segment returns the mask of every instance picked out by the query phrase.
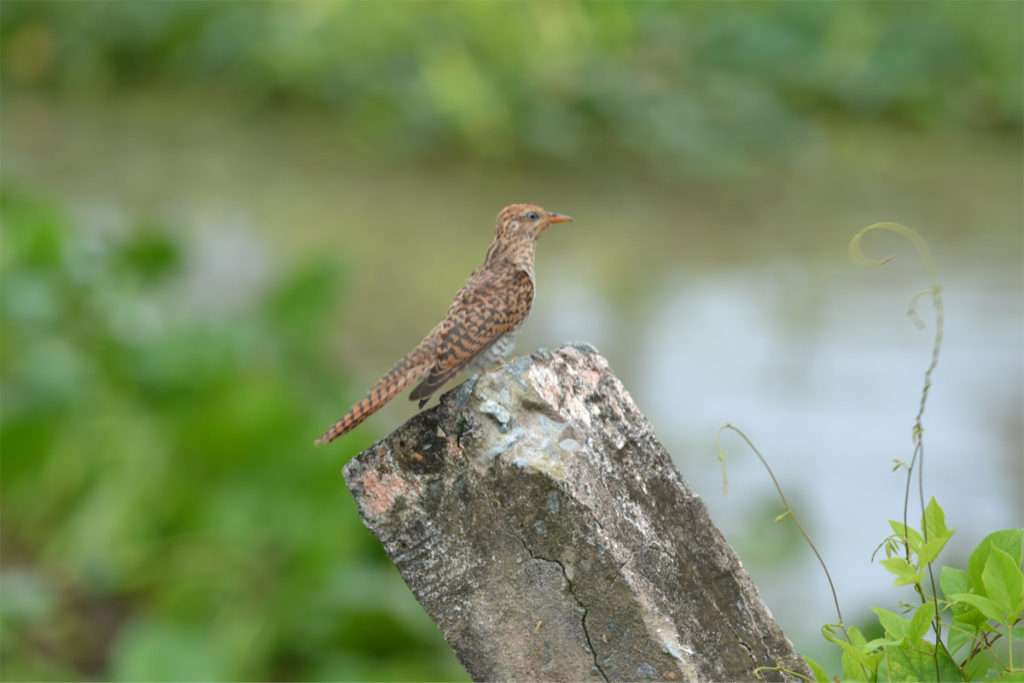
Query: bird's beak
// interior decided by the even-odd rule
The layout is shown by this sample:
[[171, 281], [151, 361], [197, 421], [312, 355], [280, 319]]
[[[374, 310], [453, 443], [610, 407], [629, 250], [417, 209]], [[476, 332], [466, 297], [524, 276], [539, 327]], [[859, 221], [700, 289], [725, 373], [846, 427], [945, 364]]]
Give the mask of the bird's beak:
[[564, 222], [569, 222], [573, 221], [573, 217], [560, 213], [554, 212], [545, 219], [545, 223], [550, 224]]

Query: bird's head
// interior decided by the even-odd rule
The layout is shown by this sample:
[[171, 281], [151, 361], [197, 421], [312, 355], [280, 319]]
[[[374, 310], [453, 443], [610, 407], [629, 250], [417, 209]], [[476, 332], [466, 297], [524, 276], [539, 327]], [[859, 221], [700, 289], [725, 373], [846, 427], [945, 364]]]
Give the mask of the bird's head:
[[552, 224], [574, 220], [570, 216], [555, 212], [549, 211], [539, 206], [530, 204], [514, 204], [506, 207], [498, 214], [496, 226], [496, 239], [519, 239], [528, 238], [535, 241]]

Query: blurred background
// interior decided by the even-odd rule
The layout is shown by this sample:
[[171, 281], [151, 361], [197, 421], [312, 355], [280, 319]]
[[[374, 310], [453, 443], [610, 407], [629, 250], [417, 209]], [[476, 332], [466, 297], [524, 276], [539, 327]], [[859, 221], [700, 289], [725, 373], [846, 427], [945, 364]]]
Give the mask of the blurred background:
[[604, 353], [748, 567], [768, 604], [798, 648], [836, 670], [818, 628], [835, 617], [825, 580], [789, 524], [772, 523], [781, 506], [766, 475], [736, 437], [724, 436], [731, 488], [723, 496], [715, 430], [727, 421], [745, 429], [765, 453], [833, 571], [848, 622], [867, 624], [870, 606], [911, 599], [870, 556], [903, 508], [904, 475], [891, 465], [911, 456], [911, 429], [935, 332], [931, 304], [921, 300], [922, 331], [905, 318], [907, 303], [929, 283], [909, 244], [878, 232], [864, 240], [869, 255], [897, 259], [870, 272], [851, 263], [846, 246], [857, 229], [882, 219], [904, 222], [928, 239], [941, 276], [948, 323], [925, 419], [925, 483], [958, 531], [941, 561], [965, 566], [968, 551], [990, 530], [1023, 525], [1022, 24], [1021, 3], [718, 3], [5, 2], [0, 9], [2, 164], [2, 327], [1, 676], [6, 680], [449, 680], [467, 677], [361, 521], [341, 476], [341, 465], [415, 412], [403, 397], [330, 448], [313, 449], [312, 441], [436, 323], [489, 244], [498, 209], [525, 200], [576, 217], [546, 233], [537, 250], [538, 299], [517, 348], [520, 353], [586, 339]]

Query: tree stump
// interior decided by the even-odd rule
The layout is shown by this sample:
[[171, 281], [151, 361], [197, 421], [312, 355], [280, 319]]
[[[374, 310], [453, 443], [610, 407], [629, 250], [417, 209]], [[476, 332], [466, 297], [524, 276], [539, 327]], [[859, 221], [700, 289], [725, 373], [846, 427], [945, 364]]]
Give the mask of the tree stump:
[[754, 680], [760, 667], [782, 667], [758, 672], [766, 680], [786, 680], [811, 673], [768, 611], [741, 563], [708, 516], [705, 504], [685, 484], [645, 418], [597, 350], [581, 344], [519, 357], [444, 394], [438, 406], [417, 415], [349, 463], [343, 471], [366, 525], [376, 535], [420, 603], [438, 626], [468, 672], [475, 680]]

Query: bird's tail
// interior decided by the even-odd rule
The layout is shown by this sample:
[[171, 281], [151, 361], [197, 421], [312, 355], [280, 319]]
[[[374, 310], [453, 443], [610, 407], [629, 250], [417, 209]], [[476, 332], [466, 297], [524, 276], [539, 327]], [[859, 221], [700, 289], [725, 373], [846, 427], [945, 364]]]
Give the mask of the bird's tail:
[[315, 445], [326, 444], [354, 429], [371, 415], [379, 410], [407, 387], [429, 372], [434, 363], [433, 346], [429, 337], [402, 359], [380, 379], [364, 398], [353, 406], [343, 417], [338, 420], [320, 437], [316, 440]]

